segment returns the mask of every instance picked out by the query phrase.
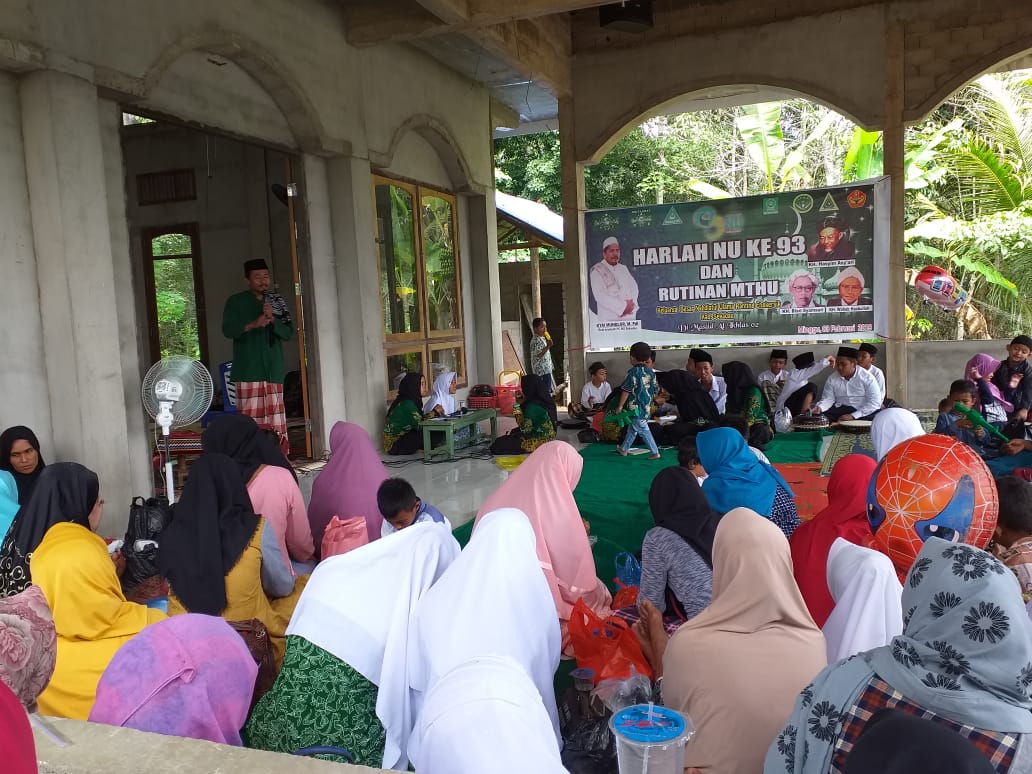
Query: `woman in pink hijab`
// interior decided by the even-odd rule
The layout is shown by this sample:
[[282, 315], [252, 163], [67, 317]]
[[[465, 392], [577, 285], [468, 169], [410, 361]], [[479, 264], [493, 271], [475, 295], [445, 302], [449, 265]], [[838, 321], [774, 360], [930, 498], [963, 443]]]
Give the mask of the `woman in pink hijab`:
[[612, 598], [607, 588], [595, 574], [595, 565], [585, 526], [573, 496], [583, 470], [583, 459], [567, 442], [551, 441], [537, 448], [482, 505], [476, 517], [474, 532], [483, 516], [501, 508], [516, 508], [527, 515], [536, 536], [538, 560], [549, 584], [564, 631], [574, 603], [580, 598], [597, 614], [603, 617], [610, 615]]
[[978, 399], [976, 406], [990, 423], [1001, 426], [1007, 422], [1008, 415], [1014, 410], [1013, 404], [1003, 398], [999, 388], [992, 381], [993, 374], [1000, 366], [1000, 361], [985, 353], [979, 353], [972, 357], [965, 365], [963, 378], [974, 382], [978, 388]]
[[334, 424], [330, 434], [331, 459], [314, 480], [308, 515], [317, 554], [320, 552], [323, 535], [327, 525], [335, 514], [341, 518], [361, 516], [366, 520], [369, 542], [380, 538], [383, 519], [378, 507], [376, 495], [379, 485], [389, 477], [367, 432], [360, 425], [339, 421]]
[[240, 731], [247, 719], [257, 675], [257, 666], [242, 637], [220, 617], [184, 613], [148, 626], [119, 649], [103, 674], [97, 687], [96, 699], [88, 719], [95, 722], [155, 733], [204, 740], [237, 746], [241, 745]]

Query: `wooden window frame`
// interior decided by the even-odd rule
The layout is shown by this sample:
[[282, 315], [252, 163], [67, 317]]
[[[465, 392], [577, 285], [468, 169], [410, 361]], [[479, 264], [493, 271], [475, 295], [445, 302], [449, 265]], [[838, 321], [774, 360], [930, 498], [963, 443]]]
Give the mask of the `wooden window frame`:
[[[398, 390], [393, 389], [392, 378], [387, 363], [389, 357], [412, 353], [419, 354], [422, 365], [422, 371], [424, 375], [429, 365], [427, 347], [421, 344], [413, 346], [409, 343], [397, 342], [390, 346], [385, 346], [383, 366], [388, 399], [392, 401], [397, 397]], [[432, 380], [428, 379], [428, 387], [432, 387]]]
[[434, 361], [433, 353], [440, 351], [455, 349], [460, 349], [460, 362], [457, 373], [457, 386], [465, 387], [467, 383], [466, 373], [465, 350], [464, 342], [455, 340], [456, 341], [438, 341], [432, 342], [427, 345], [428, 354], [428, 362], [431, 368]]
[[[384, 363], [388, 399], [393, 400], [397, 392], [391, 388], [386, 360], [388, 356], [412, 352], [420, 352], [429, 388], [434, 380], [425, 371], [433, 361], [432, 352], [446, 349], [459, 349], [461, 360], [457, 377], [457, 387], [462, 388], [468, 386], [465, 341], [465, 325], [461, 268], [462, 262], [458, 226], [458, 203], [455, 195], [433, 188], [379, 175], [373, 175], [371, 185], [372, 204], [376, 215], [376, 187], [380, 185], [394, 186], [408, 192], [413, 202], [413, 243], [416, 249], [417, 307], [422, 331], [406, 333], [381, 333], [385, 352]], [[457, 328], [446, 330], [431, 330], [427, 286], [427, 275], [422, 222], [422, 201], [424, 196], [436, 197], [449, 202], [451, 209], [451, 224], [455, 255], [456, 304], [458, 324]], [[377, 242], [377, 275], [378, 283], [383, 275], [382, 254], [378, 233], [374, 235]], [[382, 291], [378, 288], [381, 304], [381, 317], [386, 313]]]
[[144, 265], [144, 278], [148, 323], [148, 336], [152, 363], [161, 359], [159, 330], [156, 303], [156, 289], [154, 279], [153, 263], [157, 260], [186, 259], [187, 255], [167, 256], [154, 256], [152, 242], [155, 238], [170, 234], [185, 234], [191, 239], [191, 252], [189, 256], [192, 262], [200, 355], [200, 362], [208, 363], [207, 323], [205, 303], [199, 223], [194, 222], [152, 227], [141, 228], [142, 253]]

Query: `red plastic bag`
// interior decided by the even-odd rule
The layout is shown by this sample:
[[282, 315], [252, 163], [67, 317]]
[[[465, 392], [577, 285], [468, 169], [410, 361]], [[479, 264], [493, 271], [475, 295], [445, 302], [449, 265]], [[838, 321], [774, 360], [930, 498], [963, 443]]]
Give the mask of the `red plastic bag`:
[[613, 599], [612, 609], [616, 610], [631, 607], [637, 607], [639, 591], [638, 585], [624, 586], [620, 581], [615, 579], [615, 583], [618, 589]]
[[606, 679], [626, 679], [634, 673], [652, 678], [652, 670], [643, 653], [636, 636], [625, 621], [614, 615], [604, 620], [594, 613], [580, 598], [573, 606], [568, 626], [569, 635], [578, 667], [594, 669], [596, 683]]
[[342, 554], [367, 544], [369, 541], [366, 521], [364, 517], [359, 516], [342, 519], [337, 516], [333, 516], [325, 529], [321, 545], [321, 558], [325, 559], [331, 556]]

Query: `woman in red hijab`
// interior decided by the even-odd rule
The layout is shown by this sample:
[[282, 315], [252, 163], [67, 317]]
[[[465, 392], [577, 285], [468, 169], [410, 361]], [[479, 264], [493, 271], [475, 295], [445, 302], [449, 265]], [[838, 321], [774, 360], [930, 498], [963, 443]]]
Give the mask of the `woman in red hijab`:
[[33, 736], [26, 710], [17, 697], [4, 683], [0, 681], [0, 753], [4, 761], [4, 771], [8, 774], [37, 774], [38, 770]]
[[867, 547], [871, 538], [871, 532], [867, 517], [866, 498], [868, 485], [876, 466], [875, 460], [865, 455], [851, 454], [841, 459], [833, 468], [827, 489], [828, 505], [811, 520], [797, 528], [790, 539], [791, 554], [794, 568], [794, 576], [810, 613], [818, 627], [823, 627], [835, 604], [827, 584], [827, 562], [830, 549], [836, 538], [840, 537], [854, 544]]

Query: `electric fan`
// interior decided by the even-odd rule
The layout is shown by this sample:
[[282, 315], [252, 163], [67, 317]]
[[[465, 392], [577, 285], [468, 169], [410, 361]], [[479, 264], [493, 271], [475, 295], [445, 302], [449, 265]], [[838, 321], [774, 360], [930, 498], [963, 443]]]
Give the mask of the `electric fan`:
[[169, 430], [192, 424], [200, 419], [209, 409], [213, 394], [212, 376], [202, 363], [185, 356], [175, 355], [163, 359], [151, 366], [144, 378], [142, 386], [142, 397], [145, 410], [161, 429], [164, 443], [166, 493], [170, 504], [174, 502], [173, 468], [169, 448]]

